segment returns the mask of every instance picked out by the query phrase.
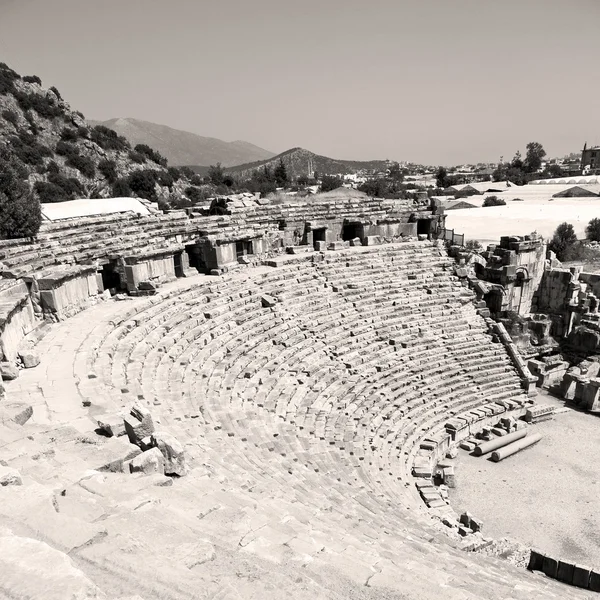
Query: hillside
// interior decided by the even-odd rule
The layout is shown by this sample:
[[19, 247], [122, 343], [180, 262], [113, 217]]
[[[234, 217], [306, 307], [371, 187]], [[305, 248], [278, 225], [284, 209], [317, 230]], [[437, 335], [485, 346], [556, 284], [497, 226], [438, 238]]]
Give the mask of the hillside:
[[207, 137], [146, 121], [129, 118], [117, 118], [104, 121], [88, 121], [92, 125], [102, 125], [108, 127], [127, 139], [132, 145], [145, 144], [155, 149], [168, 160], [171, 165], [179, 166], [188, 165], [197, 165], [208, 166], [220, 162], [223, 166], [227, 167], [249, 162], [271, 159], [275, 154], [248, 142], [242, 141], [226, 142], [215, 138]]
[[104, 126], [91, 127], [80, 112], [74, 111], [55, 88], [44, 89], [39, 78], [35, 76], [21, 76], [4, 64], [0, 64], [0, 235], [9, 236], [14, 225], [14, 215], [7, 216], [19, 204], [19, 218], [33, 206], [36, 200], [43, 202], [59, 202], [75, 198], [139, 196], [149, 200], [163, 202], [165, 207], [189, 204], [187, 197], [196, 199], [203, 192], [190, 184], [201, 185], [199, 178], [192, 175], [190, 179], [178, 169], [168, 167], [166, 159], [147, 145], [131, 146], [128, 140]]
[[[301, 148], [293, 148], [266, 160], [252, 162], [228, 168], [226, 172], [242, 179], [248, 178], [257, 170], [266, 167], [273, 169], [283, 160], [289, 176], [295, 178], [301, 175], [308, 175], [310, 167], [320, 175], [337, 174], [346, 174], [355, 173], [362, 170], [371, 171], [377, 171], [386, 170], [389, 161], [382, 160], [364, 161], [341, 160], [322, 156]], [[191, 166], [195, 172], [203, 173], [199, 167]]]

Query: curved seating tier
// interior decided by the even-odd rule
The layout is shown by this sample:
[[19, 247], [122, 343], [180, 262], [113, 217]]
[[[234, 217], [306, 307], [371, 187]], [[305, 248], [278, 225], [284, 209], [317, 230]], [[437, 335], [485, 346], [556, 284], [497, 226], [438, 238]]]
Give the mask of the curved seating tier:
[[[414, 484], [412, 469], [424, 456], [423, 442], [444, 432], [447, 421], [494, 402], [525, 401], [518, 377], [502, 345], [492, 343], [485, 321], [474, 312], [470, 292], [452, 276], [447, 259], [430, 242], [409, 242], [373, 248], [365, 247], [317, 255], [278, 266], [247, 269], [217, 277], [198, 277], [163, 288], [156, 296], [94, 307], [85, 312], [101, 316], [88, 324], [73, 366], [80, 396], [89, 402], [94, 414], [128, 408], [135, 402], [147, 405], [156, 419], [184, 443], [195, 472], [207, 475], [185, 477], [169, 489], [177, 501], [170, 510], [193, 530], [199, 524], [188, 519], [216, 493], [231, 514], [227, 522], [206, 517], [213, 508], [201, 509], [203, 534], [233, 541], [230, 551], [243, 548], [280, 563], [291, 552], [325, 587], [331, 565], [367, 589], [380, 586], [405, 592], [405, 578], [417, 580], [422, 597], [479, 598], [484, 587], [488, 598], [560, 598], [559, 584], [542, 582], [501, 562], [463, 554], [431, 517]], [[119, 553], [121, 563], [97, 556], [84, 552], [87, 567], [101, 570], [106, 581], [117, 581], [127, 567], [127, 554]], [[72, 319], [84, 327], [84, 313]], [[188, 596], [171, 594], [165, 589], [164, 598]], [[331, 589], [328, 597], [343, 598]]]

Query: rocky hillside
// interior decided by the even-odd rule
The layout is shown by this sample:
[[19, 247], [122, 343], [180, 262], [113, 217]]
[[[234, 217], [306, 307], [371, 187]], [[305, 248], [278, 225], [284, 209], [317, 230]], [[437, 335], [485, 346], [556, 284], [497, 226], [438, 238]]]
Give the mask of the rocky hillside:
[[248, 142], [242, 141], [227, 142], [214, 138], [201, 136], [190, 132], [174, 129], [167, 126], [131, 118], [118, 118], [101, 122], [95, 121], [88, 121], [92, 126], [101, 125], [110, 128], [128, 140], [132, 145], [145, 144], [154, 148], [166, 158], [171, 165], [201, 165], [206, 166], [215, 165], [220, 162], [224, 168], [250, 162], [271, 159], [275, 154]]
[[281, 159], [285, 165], [288, 175], [295, 178], [301, 175], [310, 175], [309, 168], [320, 175], [341, 174], [348, 174], [360, 171], [384, 171], [389, 166], [387, 161], [383, 160], [365, 161], [355, 161], [334, 159], [316, 154], [302, 148], [293, 148], [269, 159], [241, 165], [227, 169], [227, 172], [242, 179], [251, 177], [252, 173], [266, 166], [273, 169], [279, 164]]
[[101, 125], [91, 127], [80, 112], [74, 111], [55, 88], [44, 89], [39, 78], [35, 76], [21, 76], [0, 62], [0, 173], [9, 173], [10, 177], [0, 178], [0, 197], [9, 197], [17, 189], [29, 189], [34, 199], [44, 202], [58, 202], [76, 198], [137, 196], [164, 203], [164, 207], [181, 205], [190, 202], [185, 198], [199, 199], [201, 193], [199, 177], [168, 167], [167, 160], [158, 152], [143, 144], [132, 147], [129, 141], [112, 130]]

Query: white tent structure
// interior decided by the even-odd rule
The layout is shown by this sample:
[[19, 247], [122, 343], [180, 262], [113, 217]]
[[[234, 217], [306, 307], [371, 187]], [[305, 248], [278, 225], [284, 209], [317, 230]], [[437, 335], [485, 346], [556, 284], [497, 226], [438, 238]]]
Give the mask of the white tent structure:
[[157, 205], [143, 199], [126, 197], [118, 198], [80, 199], [62, 202], [41, 204], [42, 215], [45, 220], [52, 221], [67, 219], [75, 219], [84, 217], [105, 215], [129, 212], [145, 216], [159, 211]]

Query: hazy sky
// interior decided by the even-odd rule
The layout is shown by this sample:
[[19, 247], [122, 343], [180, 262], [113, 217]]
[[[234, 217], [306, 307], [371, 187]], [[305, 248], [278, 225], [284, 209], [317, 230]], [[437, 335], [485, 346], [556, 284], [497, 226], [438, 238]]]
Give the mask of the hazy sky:
[[551, 156], [579, 150], [585, 141], [600, 143], [600, 34], [600, 0], [202, 0], [0, 0], [0, 59], [20, 73], [40, 75], [45, 86], [55, 85], [66, 99], [89, 118], [135, 117], [227, 140], [243, 139], [278, 153], [296, 145], [336, 158], [370, 159], [379, 158], [448, 164], [509, 158], [531, 140], [540, 141]]

